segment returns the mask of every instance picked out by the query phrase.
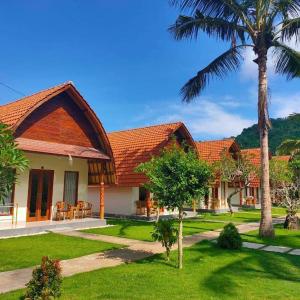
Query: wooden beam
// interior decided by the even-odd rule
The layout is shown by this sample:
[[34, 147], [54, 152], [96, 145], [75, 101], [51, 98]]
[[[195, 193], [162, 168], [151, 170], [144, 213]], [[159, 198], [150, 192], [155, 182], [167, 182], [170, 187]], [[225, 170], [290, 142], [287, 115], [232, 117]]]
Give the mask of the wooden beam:
[[100, 175], [100, 191], [99, 195], [100, 207], [100, 216], [99, 214], [100, 219], [104, 219], [104, 176], [102, 172]]
[[151, 213], [151, 200], [150, 193], [151, 192], [147, 191], [146, 199], [146, 203], [147, 217], [150, 217]]

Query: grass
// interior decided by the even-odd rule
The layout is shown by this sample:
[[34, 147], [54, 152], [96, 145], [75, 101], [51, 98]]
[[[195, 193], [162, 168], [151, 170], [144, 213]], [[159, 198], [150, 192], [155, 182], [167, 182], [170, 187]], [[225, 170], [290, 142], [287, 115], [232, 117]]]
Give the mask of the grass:
[[[146, 241], [153, 241], [151, 237], [151, 233], [153, 230], [153, 222], [140, 221], [125, 219], [108, 219], [108, 224], [115, 226], [100, 228], [96, 228], [84, 230], [82, 231], [88, 233], [108, 235], [128, 238]], [[223, 223], [209, 222], [201, 220], [198, 218], [193, 218], [189, 219], [184, 219], [184, 235], [191, 235], [196, 233], [218, 229], [223, 227], [225, 225]]]
[[[81, 274], [64, 279], [62, 289], [62, 300], [105, 299], [130, 299], [134, 300], [183, 299], [237, 299], [241, 300], [252, 299], [299, 299], [300, 269], [300, 261], [298, 257], [290, 255], [269, 253], [263, 251], [247, 250], [236, 251], [222, 250], [208, 242], [203, 242], [184, 250], [184, 270], [179, 270], [175, 268], [176, 251], [172, 252], [171, 263], [165, 263], [161, 254], [138, 262]], [[25, 292], [21, 290], [7, 294], [0, 295], [0, 300], [7, 300], [18, 299]]]
[[294, 248], [300, 248], [300, 230], [288, 230], [283, 228], [283, 224], [277, 224], [279, 225], [275, 225], [275, 238], [260, 238], [258, 235], [258, 230], [253, 231], [243, 234], [242, 237], [244, 241], [259, 243], [270, 245], [274, 245], [283, 246]]
[[16, 269], [28, 267], [40, 264], [42, 256], [47, 256], [59, 259], [68, 259], [111, 249], [119, 248], [122, 246], [98, 241], [89, 240], [81, 238], [65, 236], [52, 233], [45, 234], [5, 239], [0, 239], [0, 272]]
[[[204, 220], [211, 220], [223, 222], [247, 223], [254, 222], [259, 222], [261, 214], [260, 216], [261, 211], [258, 209], [244, 209], [243, 211], [235, 212], [232, 217], [229, 213], [214, 214], [212, 213], [205, 213], [199, 216]], [[285, 215], [285, 209], [283, 208], [273, 207], [272, 210], [272, 215], [274, 218], [280, 216]]]

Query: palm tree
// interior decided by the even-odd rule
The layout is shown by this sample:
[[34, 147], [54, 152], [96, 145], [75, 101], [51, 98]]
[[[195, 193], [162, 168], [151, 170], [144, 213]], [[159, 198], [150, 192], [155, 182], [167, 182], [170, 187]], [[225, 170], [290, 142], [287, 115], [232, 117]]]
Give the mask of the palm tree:
[[296, 157], [294, 156], [299, 156], [300, 152], [300, 140], [298, 139], [286, 139], [279, 145], [276, 151], [276, 154], [281, 155], [291, 155], [292, 158]]
[[275, 59], [275, 71], [291, 79], [300, 76], [300, 54], [287, 44], [292, 41], [299, 42], [300, 26], [300, 0], [170, 0], [172, 5], [179, 7], [181, 13], [174, 24], [168, 29], [176, 40], [181, 40], [187, 38], [198, 38], [198, 34], [202, 32], [219, 40], [230, 43], [230, 48], [201, 70], [182, 87], [181, 92], [183, 101], [189, 102], [199, 95], [208, 84], [213, 77], [224, 78], [229, 72], [239, 70], [243, 56], [243, 51], [247, 48], [252, 49], [256, 56], [255, 62], [258, 66], [258, 122], [261, 148], [262, 188], [262, 204], [260, 228], [260, 236], [273, 236], [274, 232], [272, 224], [271, 205], [269, 181], [269, 163], [268, 132], [271, 126], [268, 111], [267, 65], [268, 53], [272, 52]]

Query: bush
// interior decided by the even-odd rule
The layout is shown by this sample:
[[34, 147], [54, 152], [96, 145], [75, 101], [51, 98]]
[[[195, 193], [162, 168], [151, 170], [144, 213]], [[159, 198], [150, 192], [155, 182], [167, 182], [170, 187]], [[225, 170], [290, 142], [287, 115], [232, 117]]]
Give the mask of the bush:
[[222, 248], [231, 249], [240, 249], [242, 246], [242, 239], [237, 229], [233, 223], [230, 223], [226, 225], [220, 234], [217, 241], [218, 246]]
[[178, 230], [175, 228], [172, 220], [167, 219], [165, 220], [160, 220], [156, 223], [154, 225], [154, 231], [152, 234], [152, 238], [156, 241], [157, 241], [161, 242], [162, 246], [166, 248], [167, 261], [168, 260], [169, 262], [169, 257], [172, 246], [175, 244], [178, 238]]
[[61, 284], [62, 282], [61, 269], [59, 261], [50, 259], [46, 256], [42, 258], [41, 266], [34, 269], [32, 275], [32, 279], [28, 282], [26, 286], [27, 288], [25, 296], [25, 299], [36, 300], [48, 300], [60, 297], [61, 293]]

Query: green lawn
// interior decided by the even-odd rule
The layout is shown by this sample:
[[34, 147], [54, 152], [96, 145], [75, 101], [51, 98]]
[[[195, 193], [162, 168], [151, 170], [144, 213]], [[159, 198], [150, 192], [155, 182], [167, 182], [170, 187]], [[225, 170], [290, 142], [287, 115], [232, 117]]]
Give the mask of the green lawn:
[[[160, 254], [145, 260], [130, 264], [126, 264], [116, 267], [80, 274], [64, 279], [62, 300], [97, 299], [130, 299], [134, 300], [169, 299], [237, 299], [241, 300], [256, 299], [285, 299], [299, 299], [300, 286], [300, 261], [298, 256], [270, 253], [252, 250], [232, 251], [222, 250], [208, 242], [203, 242], [184, 250], [184, 270], [174, 269], [175, 250], [172, 254], [171, 263], [166, 263]], [[1, 300], [19, 299], [24, 291], [18, 291], [8, 294], [0, 295]]]
[[[125, 219], [108, 219], [108, 224], [115, 226], [103, 228], [95, 228], [91, 229], [83, 230], [83, 232], [98, 234], [109, 235], [134, 239], [148, 241], [152, 241], [151, 234], [153, 230], [153, 222], [140, 221]], [[198, 218], [194, 218], [190, 219], [184, 219], [184, 235], [190, 235], [201, 232], [218, 229], [223, 227], [225, 225], [223, 223], [209, 222], [201, 220]]]
[[249, 232], [245, 234], [242, 235], [244, 241], [259, 243], [270, 245], [277, 245], [289, 247], [294, 248], [300, 248], [300, 230], [288, 230], [283, 228], [283, 224], [277, 224], [279, 225], [275, 225], [275, 238], [259, 238], [258, 235], [258, 230]]
[[70, 237], [52, 233], [45, 234], [5, 239], [0, 239], [0, 272], [33, 266], [40, 263], [42, 256], [48, 256], [59, 259], [68, 259], [107, 250], [121, 247], [121, 245], [111, 244], [99, 241], [90, 240], [74, 237]]
[[[235, 212], [232, 217], [229, 213], [214, 214], [212, 213], [205, 213], [199, 216], [204, 220], [211, 220], [225, 222], [245, 223], [254, 222], [259, 222], [260, 220], [260, 212], [262, 212], [258, 209], [244, 209], [243, 211]], [[272, 214], [274, 218], [280, 216], [285, 215], [285, 209], [283, 208], [274, 207], [273, 209], [272, 207]]]

